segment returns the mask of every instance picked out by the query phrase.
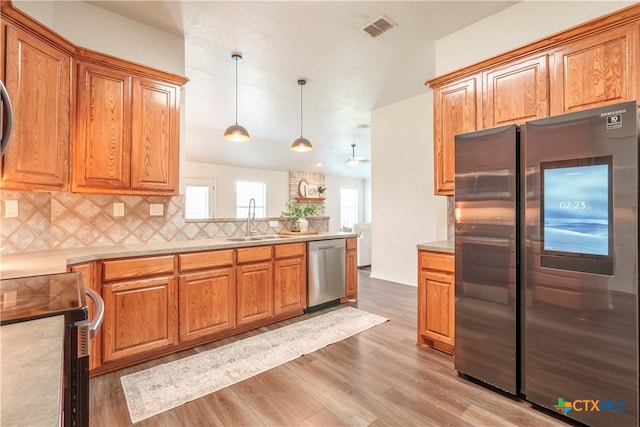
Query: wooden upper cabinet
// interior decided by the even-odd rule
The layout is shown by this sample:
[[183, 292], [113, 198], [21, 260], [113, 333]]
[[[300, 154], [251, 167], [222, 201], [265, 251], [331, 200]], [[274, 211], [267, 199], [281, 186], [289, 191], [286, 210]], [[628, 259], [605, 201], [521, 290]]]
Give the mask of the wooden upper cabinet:
[[0, 76], [7, 87], [14, 109], [14, 132], [11, 143], [2, 160], [2, 189], [29, 191], [70, 191], [105, 194], [176, 195], [179, 190], [180, 88], [188, 81], [185, 77], [155, 69], [77, 46], [14, 7], [10, 2], [2, 1], [0, 28], [0, 50], [4, 53], [0, 62]]
[[434, 89], [434, 156], [435, 168], [434, 172], [435, 188], [435, 194], [442, 195], [453, 195], [455, 172], [454, 167], [455, 158], [454, 153], [454, 140], [456, 134], [477, 130], [478, 126], [477, 98], [478, 82], [478, 77], [474, 76], [453, 83], [438, 87]]
[[553, 52], [554, 70], [551, 76], [551, 115], [581, 110], [636, 99], [638, 95], [638, 22], [616, 29], [602, 32], [585, 39], [561, 46]]
[[469, 66], [429, 80], [427, 84], [434, 90], [434, 192], [438, 195], [454, 195], [455, 153], [454, 138], [456, 134], [510, 124], [521, 124], [530, 120], [632, 100], [640, 99], [640, 83], [637, 76], [640, 71], [640, 3], [621, 10]]
[[523, 60], [490, 70], [483, 73], [483, 117], [482, 128], [488, 128], [516, 123], [522, 123], [528, 120], [549, 116], [548, 56], [544, 54], [533, 58]]
[[177, 194], [178, 189], [179, 157], [179, 110], [178, 99], [179, 87], [147, 79], [134, 78], [133, 82], [132, 125], [132, 139], [134, 143], [131, 155], [131, 189], [136, 190], [145, 190], [160, 193]]
[[87, 64], [79, 64], [77, 68], [77, 79], [76, 96], [77, 100], [76, 119], [77, 129], [75, 139], [73, 158], [73, 191], [87, 191], [97, 189], [122, 190], [130, 188], [131, 114], [131, 77], [123, 73], [106, 68]]
[[3, 50], [6, 54], [3, 77], [14, 109], [14, 124], [12, 141], [2, 159], [2, 188], [29, 191], [37, 190], [56, 191], [68, 189], [69, 148], [70, 140], [70, 104], [71, 94], [70, 73], [71, 56], [51, 43], [17, 27], [7, 24]]
[[73, 181], [73, 191], [88, 192], [130, 194], [177, 194], [178, 186], [179, 142], [179, 112], [178, 100], [179, 86], [134, 76], [106, 67], [79, 63], [76, 93], [78, 103], [76, 114], [77, 133], [74, 146]]

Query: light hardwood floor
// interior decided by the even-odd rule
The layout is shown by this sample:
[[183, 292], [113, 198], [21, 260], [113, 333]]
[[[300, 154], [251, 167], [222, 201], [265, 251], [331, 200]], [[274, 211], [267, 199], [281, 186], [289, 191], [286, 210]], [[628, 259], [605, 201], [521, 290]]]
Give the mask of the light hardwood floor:
[[[389, 318], [390, 321], [232, 386], [143, 421], [135, 426], [363, 426], [561, 426], [572, 425], [558, 418], [551, 412], [535, 408], [525, 401], [507, 396], [461, 378], [454, 369], [452, 357], [438, 351], [416, 346], [416, 306], [417, 288], [370, 278], [367, 270], [359, 270], [359, 301], [352, 306]], [[120, 381], [120, 376], [209, 349], [271, 329], [305, 319], [307, 314], [278, 324], [91, 379], [90, 426], [95, 427], [129, 426], [131, 423]]]

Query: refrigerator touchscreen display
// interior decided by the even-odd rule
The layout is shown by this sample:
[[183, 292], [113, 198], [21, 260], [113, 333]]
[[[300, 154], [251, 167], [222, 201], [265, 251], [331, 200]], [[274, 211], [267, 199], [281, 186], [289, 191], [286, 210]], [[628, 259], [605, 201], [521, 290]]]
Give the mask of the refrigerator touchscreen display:
[[[542, 193], [541, 220], [542, 266], [609, 274], [611, 260], [612, 232], [611, 182], [612, 174], [611, 156], [603, 157], [541, 163]], [[603, 272], [599, 266], [595, 271], [583, 262], [574, 259], [587, 259], [592, 262], [598, 260], [602, 261], [606, 267]]]

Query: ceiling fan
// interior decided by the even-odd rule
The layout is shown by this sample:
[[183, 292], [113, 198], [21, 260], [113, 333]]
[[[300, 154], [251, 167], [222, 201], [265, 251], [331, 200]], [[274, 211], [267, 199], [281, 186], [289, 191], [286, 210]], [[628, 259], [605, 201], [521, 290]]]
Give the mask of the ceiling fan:
[[363, 157], [355, 156], [355, 149], [356, 145], [357, 144], [353, 143], [351, 144], [352, 150], [352, 156], [347, 159], [347, 163], [352, 166], [356, 166], [360, 163], [370, 162], [368, 161], [371, 161]]

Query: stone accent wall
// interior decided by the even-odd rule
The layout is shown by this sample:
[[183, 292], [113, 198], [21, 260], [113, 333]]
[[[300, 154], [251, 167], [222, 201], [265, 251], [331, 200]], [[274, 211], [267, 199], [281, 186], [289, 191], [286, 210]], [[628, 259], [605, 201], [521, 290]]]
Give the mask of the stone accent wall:
[[[0, 240], [1, 254], [10, 254], [68, 248], [96, 247], [153, 242], [180, 241], [245, 236], [246, 220], [227, 219], [200, 221], [185, 221], [183, 217], [184, 197], [96, 195], [62, 192], [30, 192], [0, 191]], [[288, 223], [277, 218], [255, 219], [255, 226], [260, 234], [275, 234], [288, 229]], [[328, 217], [318, 217], [310, 220], [309, 230], [328, 231]], [[18, 200], [18, 218], [5, 218], [5, 204], [7, 200]], [[163, 204], [163, 216], [150, 216], [149, 204]], [[125, 207], [124, 216], [114, 216], [113, 203], [123, 203]], [[277, 220], [279, 225], [271, 227], [268, 222]]]
[[[297, 197], [307, 197], [311, 198], [320, 197], [317, 191], [317, 186], [325, 186], [325, 175], [321, 173], [308, 172], [302, 171], [290, 171], [289, 176], [289, 198], [293, 199]], [[300, 195], [299, 187], [301, 179], [307, 181], [307, 196]]]

